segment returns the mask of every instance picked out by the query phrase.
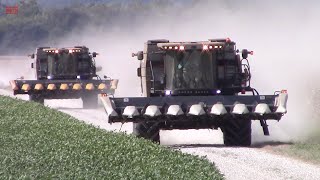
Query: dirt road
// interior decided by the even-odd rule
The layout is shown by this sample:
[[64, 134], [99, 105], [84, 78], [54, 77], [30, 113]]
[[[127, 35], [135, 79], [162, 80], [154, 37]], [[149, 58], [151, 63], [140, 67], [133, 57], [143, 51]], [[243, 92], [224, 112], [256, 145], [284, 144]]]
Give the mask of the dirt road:
[[[189, 130], [187, 131], [161, 131], [161, 144], [177, 149], [180, 149], [182, 152], [204, 156], [217, 165], [221, 172], [225, 175], [227, 179], [252, 179], [256, 180], [261, 179], [320, 179], [320, 166], [310, 164], [300, 161], [277, 155], [271, 154], [260, 148], [228, 148], [223, 146], [222, 141], [222, 135], [220, 131], [214, 130]], [[132, 124], [115, 124], [111, 125], [107, 123], [107, 118], [102, 108], [94, 110], [86, 110], [82, 109], [82, 100], [50, 100], [45, 102], [45, 105], [71, 115], [85, 122], [107, 130], [118, 131], [123, 131], [128, 133], [132, 133]], [[13, 95], [8, 88], [8, 81], [17, 77], [24, 76], [27, 78], [33, 78], [29, 66], [30, 61], [23, 57], [0, 57], [0, 73], [1, 77], [0, 81], [1, 85], [0, 94], [5, 95]], [[253, 142], [270, 141], [274, 136], [267, 138], [262, 138], [262, 132], [258, 123], [254, 123], [253, 128]], [[280, 128], [274, 122], [271, 126], [270, 132], [274, 134], [283, 136]], [[28, 96], [20, 96], [18, 97], [27, 100]]]

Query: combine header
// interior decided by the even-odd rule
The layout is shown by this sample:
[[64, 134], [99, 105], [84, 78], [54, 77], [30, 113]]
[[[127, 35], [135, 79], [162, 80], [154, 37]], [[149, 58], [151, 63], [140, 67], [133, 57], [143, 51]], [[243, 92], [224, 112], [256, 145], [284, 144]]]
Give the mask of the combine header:
[[197, 42], [170, 42], [167, 40], [150, 40], [145, 45], [145, 50], [132, 55], [137, 57], [140, 62], [140, 66], [137, 70], [137, 74], [141, 79], [142, 92], [144, 97], [133, 97], [115, 98], [103, 97], [102, 101], [109, 118], [109, 123], [118, 122], [134, 122], [134, 127], [133, 132], [139, 137], [150, 139], [156, 142], [160, 141], [159, 133], [160, 129], [164, 129], [168, 130], [175, 129], [221, 129], [224, 137], [224, 144], [228, 146], [251, 146], [251, 120], [259, 120], [263, 129], [265, 135], [269, 135], [267, 124], [267, 120], [280, 120], [283, 115], [287, 112], [286, 105], [288, 96], [286, 90], [276, 92], [272, 95], [259, 95], [257, 91], [250, 86], [251, 75], [249, 62], [247, 58], [252, 52], [245, 49], [241, 51], [241, 57], [236, 47], [236, 43], [228, 39], [211, 39], [207, 41]]
[[31, 68], [35, 68], [36, 80], [24, 80], [22, 79], [9, 81], [13, 90], [14, 95], [21, 94], [28, 94], [31, 101], [35, 101], [43, 104], [45, 99], [69, 99], [82, 98], [84, 108], [93, 108], [97, 107], [98, 101], [98, 94], [106, 95], [113, 94], [117, 86], [118, 80], [104, 79], [103, 81], [96, 73], [100, 69], [96, 67], [94, 59], [97, 55], [97, 52], [90, 53], [88, 48], [84, 46], [76, 46], [72, 48], [63, 48], [59, 49], [57, 48], [41, 47], [36, 49], [36, 54], [32, 54], [30, 58], [35, 59], [35, 62], [31, 64]]

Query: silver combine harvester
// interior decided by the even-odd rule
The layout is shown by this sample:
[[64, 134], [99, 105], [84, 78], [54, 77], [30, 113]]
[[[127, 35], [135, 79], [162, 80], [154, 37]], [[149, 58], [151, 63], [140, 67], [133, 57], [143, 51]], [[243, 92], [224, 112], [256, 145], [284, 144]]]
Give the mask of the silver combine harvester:
[[257, 90], [251, 87], [250, 82], [251, 76], [248, 55], [252, 55], [252, 51], [243, 49], [240, 54], [236, 47], [236, 43], [228, 39], [211, 39], [207, 41], [195, 42], [170, 42], [167, 40], [149, 40], [145, 45], [145, 50], [132, 55], [137, 57], [140, 62], [140, 66], [137, 70], [137, 74], [141, 80], [141, 86], [144, 97], [119, 97], [115, 98], [103, 97], [102, 100], [106, 112], [109, 118], [109, 123], [120, 122], [124, 123], [129, 122], [134, 122], [134, 132], [138, 137], [142, 137], [156, 142], [160, 142], [160, 138], [159, 133], [160, 129], [170, 130], [175, 129], [221, 129], [223, 133], [224, 143], [227, 146], [251, 146], [251, 126], [252, 120], [259, 120], [263, 129], [264, 135], [269, 135], [267, 120], [275, 120], [279, 121], [287, 111], [286, 105], [288, 96], [286, 90], [278, 91], [271, 95], [262, 95], [258, 94]]

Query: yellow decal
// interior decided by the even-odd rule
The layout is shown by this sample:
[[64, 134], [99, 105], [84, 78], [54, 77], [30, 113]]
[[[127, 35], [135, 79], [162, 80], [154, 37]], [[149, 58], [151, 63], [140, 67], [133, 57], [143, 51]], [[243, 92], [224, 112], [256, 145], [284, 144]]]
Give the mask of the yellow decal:
[[49, 90], [55, 90], [56, 89], [56, 85], [54, 84], [49, 84], [47, 88]]
[[60, 90], [68, 90], [69, 89], [68, 84], [61, 84], [60, 86]]
[[37, 90], [43, 90], [44, 89], [42, 84], [36, 84], [34, 89]]
[[81, 90], [82, 89], [81, 85], [77, 83], [78, 84], [74, 84], [73, 86], [73, 90]]
[[86, 86], [86, 89], [89, 90], [94, 90], [94, 85], [92, 83], [88, 83]]
[[99, 83], [98, 89], [100, 90], [107, 89], [107, 88], [106, 84], [102, 83], [100, 85]]
[[23, 84], [21, 89], [25, 91], [29, 91], [31, 88], [29, 84]]

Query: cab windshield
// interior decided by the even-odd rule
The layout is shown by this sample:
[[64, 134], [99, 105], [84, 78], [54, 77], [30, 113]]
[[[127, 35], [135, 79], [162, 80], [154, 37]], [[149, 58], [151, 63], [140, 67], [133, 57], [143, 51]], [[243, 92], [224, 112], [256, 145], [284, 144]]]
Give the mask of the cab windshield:
[[166, 89], [174, 90], [177, 89], [211, 89], [215, 88], [215, 82], [214, 84], [215, 74], [214, 69], [215, 63], [212, 62], [212, 53], [208, 52], [204, 52], [199, 50], [190, 50], [188, 51], [168, 51], [164, 57], [165, 61], [165, 65], [166, 69], [165, 68], [166, 78]]
[[55, 76], [59, 76], [70, 75], [75, 75], [76, 73], [76, 65], [75, 58], [73, 55], [65, 53], [60, 53], [62, 54], [49, 54], [48, 57], [48, 74]]
[[73, 76], [89, 74], [90, 72], [91, 61], [89, 56], [72, 54], [68, 53], [63, 53], [59, 54], [49, 54], [48, 57], [48, 75], [57, 76]]

